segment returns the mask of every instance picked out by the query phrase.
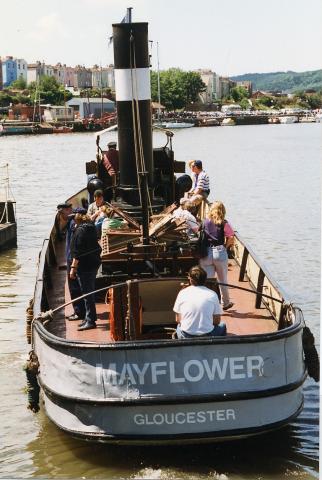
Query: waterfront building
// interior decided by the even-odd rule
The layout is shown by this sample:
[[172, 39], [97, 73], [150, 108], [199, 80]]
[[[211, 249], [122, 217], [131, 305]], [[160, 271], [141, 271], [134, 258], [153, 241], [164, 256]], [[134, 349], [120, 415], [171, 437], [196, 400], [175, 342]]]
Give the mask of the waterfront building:
[[247, 91], [250, 96], [252, 95], [252, 82], [250, 81], [237, 81], [237, 86], [243, 87]]
[[54, 68], [54, 75], [58, 83], [63, 86], [68, 87], [73, 87], [74, 85], [74, 68], [72, 67], [67, 67], [66, 64], [57, 63], [53, 68]]
[[74, 119], [74, 111], [73, 107], [69, 106], [59, 106], [49, 105], [44, 109], [43, 116], [45, 121], [48, 122], [60, 122], [73, 121]]
[[92, 87], [100, 89], [101, 88], [106, 88], [109, 86], [108, 83], [108, 69], [106, 68], [99, 67], [98, 65], [94, 65], [92, 69], [91, 68], [92, 74]]
[[252, 98], [255, 99], [266, 97], [267, 97], [271, 96], [269, 92], [258, 90], [256, 90], [256, 91], [252, 93]]
[[54, 74], [54, 67], [50, 65], [47, 65], [43, 63], [43, 75], [46, 76], [52, 77], [56, 76]]
[[200, 76], [206, 87], [206, 90], [200, 94], [201, 101], [205, 104], [209, 104], [212, 103], [217, 100], [218, 96], [217, 95], [217, 74], [211, 70], [207, 70], [199, 69], [195, 71], [200, 74]]
[[2, 60], [0, 56], [0, 90], [4, 89], [3, 88], [3, 84], [2, 71]]
[[103, 115], [107, 113], [113, 113], [115, 110], [115, 102], [105, 98], [73, 98], [66, 102], [66, 106], [73, 107], [75, 116], [80, 119], [88, 118], [90, 117], [99, 118]]
[[37, 82], [44, 76], [55, 77], [54, 67], [50, 65], [46, 65], [44, 62], [36, 61], [36, 63], [30, 64], [28, 64], [27, 69], [28, 67], [27, 74], [27, 82], [28, 86], [31, 82]]
[[114, 66], [115, 65], [111, 64], [107, 67], [107, 70], [108, 84], [107, 86], [113, 91], [115, 91], [115, 81]]
[[11, 56], [6, 56], [2, 61], [2, 81], [3, 87], [8, 87], [11, 83], [17, 79], [17, 67], [16, 60]]
[[218, 97], [216, 98], [221, 99], [226, 98], [230, 96], [230, 92], [232, 88], [236, 86], [236, 82], [232, 80], [228, 77], [224, 77], [220, 76], [219, 78], [218, 76], [217, 89], [217, 93]]
[[54, 76], [57, 82], [61, 85], [65, 85], [64, 76], [64, 68], [62, 64], [61, 63], [57, 63], [53, 68], [54, 68]]
[[92, 86], [92, 73], [90, 69], [88, 69], [84, 66], [77, 65], [74, 70], [74, 87], [82, 89], [83, 88], [91, 88]]
[[42, 65], [40, 61], [35, 62], [37, 63], [28, 64], [27, 67], [27, 82], [28, 86], [31, 82], [38, 82], [40, 79], [42, 72]]
[[17, 79], [23, 79], [27, 84], [27, 71], [28, 65], [26, 61], [27, 60], [15, 58], [17, 59], [15, 59], [16, 62], [17, 74]]

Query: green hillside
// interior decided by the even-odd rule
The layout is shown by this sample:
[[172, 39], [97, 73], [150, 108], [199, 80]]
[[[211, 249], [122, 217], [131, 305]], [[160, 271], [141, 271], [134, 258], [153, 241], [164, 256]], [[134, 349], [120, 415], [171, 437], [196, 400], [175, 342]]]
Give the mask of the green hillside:
[[314, 70], [316, 71], [296, 72], [291, 71], [283, 72], [259, 73], [250, 73], [233, 77], [231, 78], [236, 81], [243, 81], [248, 80], [253, 82], [253, 91], [258, 90], [268, 91], [275, 90], [281, 91], [289, 93], [301, 90], [313, 89], [318, 90], [322, 89], [322, 70]]

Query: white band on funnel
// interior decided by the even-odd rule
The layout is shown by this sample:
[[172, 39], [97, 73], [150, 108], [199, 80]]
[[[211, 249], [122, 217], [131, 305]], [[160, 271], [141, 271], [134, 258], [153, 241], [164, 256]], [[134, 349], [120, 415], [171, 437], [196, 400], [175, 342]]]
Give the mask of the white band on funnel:
[[[150, 68], [138, 68], [136, 69], [114, 69], [115, 79], [116, 101], [131, 101], [132, 99], [143, 100], [151, 100], [150, 73]], [[132, 86], [132, 81], [133, 83], [133, 89]]]

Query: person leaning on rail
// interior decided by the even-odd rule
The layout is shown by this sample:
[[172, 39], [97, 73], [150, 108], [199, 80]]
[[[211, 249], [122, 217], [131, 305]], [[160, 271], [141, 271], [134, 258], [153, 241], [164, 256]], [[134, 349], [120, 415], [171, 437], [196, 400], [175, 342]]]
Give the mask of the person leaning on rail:
[[197, 206], [204, 200], [208, 198], [210, 191], [209, 175], [203, 170], [202, 161], [200, 160], [194, 160], [193, 162], [189, 161], [188, 163], [192, 171], [191, 180], [192, 178], [192, 188], [188, 193], [188, 197], [192, 205]]
[[68, 202], [64, 202], [57, 205], [57, 211], [54, 222], [56, 234], [58, 240], [65, 240], [66, 236], [67, 228], [69, 220], [69, 216], [72, 212], [72, 204]]
[[176, 299], [173, 309], [176, 315], [177, 329], [177, 336], [179, 339], [190, 338], [195, 338], [207, 336], [225, 336], [227, 331], [225, 323], [221, 323], [221, 307], [216, 293], [205, 286], [207, 275], [206, 271], [199, 266], [194, 266], [189, 270], [188, 277], [190, 285], [180, 291]]

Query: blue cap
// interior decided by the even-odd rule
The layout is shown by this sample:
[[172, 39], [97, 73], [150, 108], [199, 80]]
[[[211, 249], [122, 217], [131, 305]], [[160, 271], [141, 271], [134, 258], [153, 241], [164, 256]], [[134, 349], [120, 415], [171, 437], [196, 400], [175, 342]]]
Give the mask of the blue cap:
[[76, 214], [78, 213], [83, 215], [87, 214], [87, 210], [81, 207], [76, 207], [78, 208], [74, 208], [72, 212], [74, 213], [72, 214]]
[[200, 160], [195, 160], [193, 164], [193, 166], [197, 166], [195, 167], [202, 169], [202, 161]]

